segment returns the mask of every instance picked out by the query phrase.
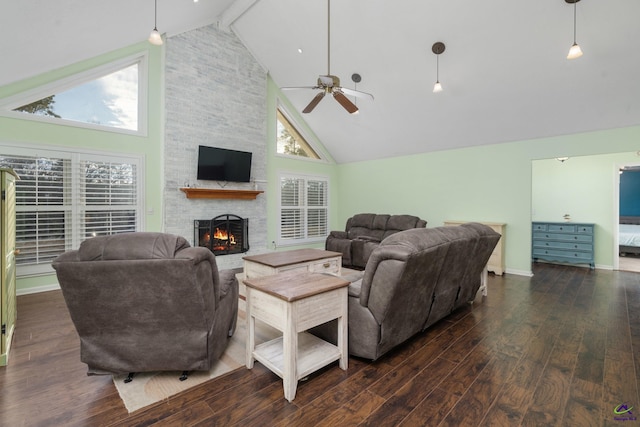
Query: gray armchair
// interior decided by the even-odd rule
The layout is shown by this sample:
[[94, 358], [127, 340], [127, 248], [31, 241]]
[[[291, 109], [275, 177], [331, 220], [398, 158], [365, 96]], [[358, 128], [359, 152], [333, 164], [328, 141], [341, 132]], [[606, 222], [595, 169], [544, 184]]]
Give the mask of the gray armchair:
[[78, 249], [61, 254], [53, 263], [68, 309], [81, 341], [81, 360], [88, 365], [88, 374], [112, 374], [153, 371], [179, 371], [208, 370], [224, 351], [235, 328], [238, 306], [238, 284], [233, 270], [218, 272], [215, 257], [208, 249], [190, 246], [184, 238], [170, 234], [141, 232], [98, 237], [84, 241]]
[[365, 213], [355, 215], [347, 220], [345, 231], [331, 231], [325, 242], [326, 250], [342, 253], [342, 266], [351, 268], [364, 269], [369, 258], [374, 249], [387, 237], [398, 232], [414, 228], [426, 228], [427, 221], [411, 215], [396, 215]]

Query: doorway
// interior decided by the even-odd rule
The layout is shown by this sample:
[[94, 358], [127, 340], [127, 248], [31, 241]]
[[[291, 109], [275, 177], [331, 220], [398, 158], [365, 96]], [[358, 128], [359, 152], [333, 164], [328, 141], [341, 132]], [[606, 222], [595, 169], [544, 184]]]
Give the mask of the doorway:
[[640, 164], [626, 164], [618, 167], [617, 175], [618, 181], [618, 223], [618, 269], [624, 271], [640, 272]]

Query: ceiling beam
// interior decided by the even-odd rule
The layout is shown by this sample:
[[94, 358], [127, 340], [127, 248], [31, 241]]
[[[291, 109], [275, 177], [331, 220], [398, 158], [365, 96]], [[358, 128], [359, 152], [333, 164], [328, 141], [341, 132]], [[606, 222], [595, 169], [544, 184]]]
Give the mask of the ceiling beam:
[[225, 31], [230, 31], [230, 26], [260, 0], [235, 0], [219, 17], [218, 24], [218, 28]]

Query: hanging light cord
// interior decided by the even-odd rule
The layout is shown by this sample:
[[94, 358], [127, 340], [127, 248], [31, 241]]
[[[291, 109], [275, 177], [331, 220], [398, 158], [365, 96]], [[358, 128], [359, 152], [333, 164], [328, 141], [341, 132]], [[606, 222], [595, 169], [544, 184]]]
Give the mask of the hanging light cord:
[[327, 52], [328, 60], [327, 58], [328, 69], [328, 73], [326, 74], [330, 75], [331, 74], [330, 69], [330, 52], [331, 48], [330, 31], [330, 21], [331, 17], [330, 6], [330, 0], [327, 0], [328, 8], [327, 17], [328, 15], [327, 23], [328, 21], [327, 41], [328, 39], [327, 44], [328, 48]]
[[157, 0], [154, 0], [154, 30], [158, 31], [157, 30]]
[[577, 24], [576, 16], [576, 12], [577, 6], [576, 8], [577, 1], [574, 1], [574, 37], [574, 44], [576, 44], [576, 22]]
[[439, 54], [436, 55], [437, 63], [437, 75], [436, 82], [439, 82]]

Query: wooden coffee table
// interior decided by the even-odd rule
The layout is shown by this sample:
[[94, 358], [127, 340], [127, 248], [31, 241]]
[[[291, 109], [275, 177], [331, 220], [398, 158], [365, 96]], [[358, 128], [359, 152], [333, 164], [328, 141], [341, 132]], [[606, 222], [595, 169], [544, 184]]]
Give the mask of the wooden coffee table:
[[[246, 365], [249, 370], [253, 368], [255, 359], [283, 379], [284, 396], [290, 403], [295, 397], [298, 380], [339, 359], [339, 367], [346, 370], [348, 365], [348, 332], [347, 328], [348, 306], [348, 281], [331, 275], [315, 273], [293, 271], [262, 277], [245, 279], [246, 293], [247, 336], [246, 341]], [[304, 331], [337, 318], [338, 335], [337, 346]], [[255, 323], [256, 319], [283, 332], [283, 336], [256, 346], [255, 341]]]

